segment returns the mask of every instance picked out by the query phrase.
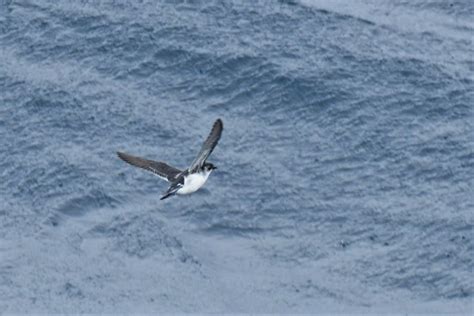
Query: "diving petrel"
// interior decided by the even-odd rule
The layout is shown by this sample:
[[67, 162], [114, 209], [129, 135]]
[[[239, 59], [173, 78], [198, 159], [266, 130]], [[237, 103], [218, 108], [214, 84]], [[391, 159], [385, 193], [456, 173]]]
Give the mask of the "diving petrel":
[[170, 186], [160, 199], [162, 200], [175, 194], [183, 195], [193, 193], [203, 186], [211, 172], [217, 168], [211, 163], [205, 162], [216, 146], [221, 136], [223, 129], [223, 124], [221, 119], [217, 119], [213, 125], [211, 132], [202, 146], [199, 153], [188, 169], [182, 171], [163, 162], [159, 162], [134, 156], [121, 152], [117, 152], [119, 158], [132, 165], [152, 172], [161, 178], [169, 182]]

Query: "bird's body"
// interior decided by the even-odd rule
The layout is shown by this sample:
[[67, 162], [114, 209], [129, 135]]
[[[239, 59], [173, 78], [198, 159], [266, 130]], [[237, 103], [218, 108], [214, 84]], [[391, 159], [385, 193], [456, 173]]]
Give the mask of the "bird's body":
[[176, 193], [180, 195], [183, 195], [192, 193], [196, 191], [202, 187], [204, 185], [208, 178], [212, 170], [207, 171], [206, 170], [198, 172], [184, 176], [184, 185], [178, 189]]
[[188, 169], [182, 171], [163, 162], [159, 162], [130, 155], [122, 152], [118, 152], [119, 157], [126, 162], [132, 165], [152, 172], [161, 178], [169, 182], [170, 186], [161, 198], [164, 199], [175, 194], [183, 195], [192, 193], [197, 191], [204, 185], [212, 171], [216, 168], [212, 163], [205, 162], [217, 144], [220, 138], [223, 128], [223, 123], [219, 118], [214, 124], [210, 134], [202, 146], [198, 155]]

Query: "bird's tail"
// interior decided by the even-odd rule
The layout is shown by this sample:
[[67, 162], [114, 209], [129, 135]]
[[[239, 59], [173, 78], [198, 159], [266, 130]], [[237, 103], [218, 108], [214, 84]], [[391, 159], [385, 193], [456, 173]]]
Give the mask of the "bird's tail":
[[175, 195], [179, 188], [178, 183], [173, 183], [163, 195], [160, 199], [161, 200], [163, 200], [173, 195]]
[[173, 191], [173, 193], [169, 193], [167, 192], [159, 199], [162, 200], [163, 200], [175, 194]]

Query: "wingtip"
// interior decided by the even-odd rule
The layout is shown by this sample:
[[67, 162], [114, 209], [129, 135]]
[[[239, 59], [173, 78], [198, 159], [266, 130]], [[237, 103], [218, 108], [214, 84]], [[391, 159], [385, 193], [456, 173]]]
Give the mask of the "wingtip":
[[116, 153], [118, 157], [119, 158], [124, 161], [128, 163], [130, 163], [130, 160], [131, 156], [123, 152], [121, 152], [117, 151]]
[[215, 122], [215, 124], [219, 124], [221, 127], [222, 129], [223, 127], [223, 122], [221, 118], [218, 118]]

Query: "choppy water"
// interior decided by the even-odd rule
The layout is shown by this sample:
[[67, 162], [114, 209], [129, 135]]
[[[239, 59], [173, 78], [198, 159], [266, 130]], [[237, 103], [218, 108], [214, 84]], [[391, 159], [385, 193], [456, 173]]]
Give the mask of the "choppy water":
[[[15, 1], [1, 0], [0, 5], [0, 312], [381, 312], [472, 312], [473, 288], [473, 171], [473, 1], [259, 1], [255, 3], [243, 1]], [[192, 160], [215, 119], [224, 120], [225, 132], [210, 160], [219, 167], [202, 190], [190, 196], [158, 201], [167, 185], [151, 175], [128, 166], [114, 156], [117, 150], [166, 161], [184, 169]]]

